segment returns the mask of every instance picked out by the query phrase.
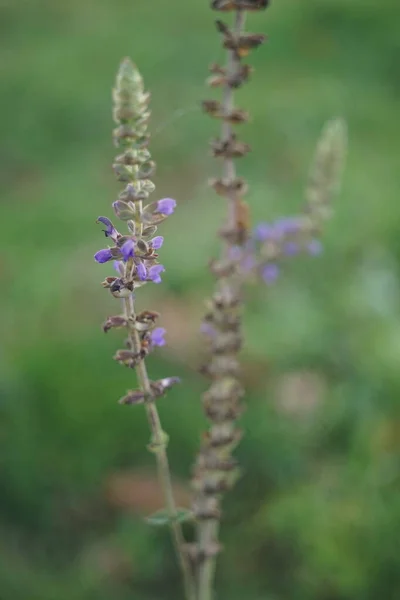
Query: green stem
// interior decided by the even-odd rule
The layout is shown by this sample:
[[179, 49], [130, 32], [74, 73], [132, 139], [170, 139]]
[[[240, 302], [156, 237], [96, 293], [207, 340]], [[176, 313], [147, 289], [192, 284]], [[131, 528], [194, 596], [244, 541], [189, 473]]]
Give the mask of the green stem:
[[[154, 445], [158, 471], [159, 480], [162, 488], [170, 525], [171, 533], [182, 574], [186, 600], [195, 600], [195, 588], [191, 568], [185, 548], [185, 540], [181, 526], [177, 521], [177, 511], [175, 503], [167, 451], [168, 438], [162, 428], [160, 418], [154, 400], [149, 399], [145, 405], [146, 413], [152, 436], [151, 440]], [[144, 360], [140, 360], [136, 368], [139, 385], [148, 398], [152, 396], [149, 378]], [[133, 296], [124, 299], [125, 314], [133, 324], [136, 317]], [[129, 329], [129, 338], [133, 352], [140, 352], [140, 339], [137, 331], [132, 325]]]

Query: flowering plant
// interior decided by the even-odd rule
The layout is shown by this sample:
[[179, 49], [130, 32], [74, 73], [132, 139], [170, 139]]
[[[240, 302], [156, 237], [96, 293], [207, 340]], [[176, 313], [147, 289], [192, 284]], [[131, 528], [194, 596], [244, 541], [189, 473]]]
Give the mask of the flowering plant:
[[[149, 94], [145, 92], [141, 74], [129, 59], [122, 61], [114, 91], [114, 142], [121, 152], [116, 158], [113, 167], [118, 180], [126, 185], [112, 205], [116, 217], [126, 225], [127, 231], [121, 233], [107, 216], [97, 217], [109, 244], [94, 255], [99, 264], [113, 261], [116, 275], [107, 277], [102, 285], [123, 302], [123, 313], [108, 317], [103, 326], [105, 333], [113, 328], [124, 328], [127, 334], [126, 347], [117, 351], [114, 357], [117, 362], [136, 371], [138, 386], [120, 399], [122, 405], [142, 404], [145, 408], [151, 432], [150, 450], [155, 453], [166, 506], [165, 511], [157, 514], [157, 523], [164, 522], [170, 526], [182, 573], [187, 600], [212, 600], [216, 559], [220, 549], [218, 537], [222, 497], [233, 486], [239, 475], [237, 461], [231, 454], [243, 435], [236, 423], [243, 409], [244, 390], [241, 382], [239, 354], [243, 342], [242, 329], [243, 287], [249, 277], [259, 279], [269, 286], [277, 281], [284, 261], [304, 252], [316, 257], [322, 250], [320, 236], [324, 220], [331, 214], [330, 201], [339, 184], [346, 137], [345, 124], [339, 119], [327, 123], [318, 145], [306, 192], [306, 200], [301, 214], [251, 226], [248, 206], [244, 200], [248, 184], [236, 174], [235, 160], [250, 152], [250, 146], [238, 139], [232, 128], [248, 120], [248, 112], [234, 106], [234, 91], [249, 80], [252, 68], [242, 60], [265, 41], [265, 35], [244, 32], [246, 12], [267, 9], [268, 0], [214, 0], [211, 7], [217, 11], [235, 13], [233, 28], [220, 20], [215, 22], [227, 54], [227, 66], [212, 64], [208, 85], [223, 90], [222, 100], [203, 101], [203, 111], [222, 122], [220, 137], [211, 142], [212, 154], [223, 163], [223, 176], [209, 182], [217, 194], [226, 198], [228, 207], [226, 222], [219, 231], [222, 244], [220, 257], [211, 261], [209, 268], [217, 280], [201, 328], [209, 343], [209, 357], [201, 370], [212, 382], [203, 397], [203, 408], [210, 425], [203, 438], [195, 464], [193, 480], [193, 502], [191, 511], [177, 508], [173, 496], [167, 452], [168, 437], [162, 428], [155, 401], [180, 380], [172, 375], [152, 382], [147, 373], [146, 358], [155, 348], [165, 345], [165, 328], [157, 326], [158, 313], [148, 310], [137, 312], [135, 291], [147, 283], [160, 283], [165, 268], [157, 259], [164, 240], [157, 232], [158, 226], [175, 211], [176, 201], [171, 197], [149, 202], [149, 196], [156, 189], [151, 179], [155, 166], [148, 149]], [[181, 527], [181, 520], [193, 519], [196, 527], [195, 542], [186, 544]]]
[[145, 357], [157, 347], [165, 345], [165, 328], [156, 326], [159, 314], [148, 309], [137, 313], [135, 291], [147, 283], [161, 283], [161, 275], [166, 269], [158, 261], [158, 251], [163, 245], [164, 237], [156, 235], [159, 224], [175, 212], [176, 201], [169, 197], [143, 205], [156, 187], [151, 180], [155, 167], [148, 149], [149, 139], [147, 127], [150, 114], [148, 108], [149, 94], [144, 91], [143, 79], [135, 65], [127, 58], [121, 63], [114, 91], [114, 119], [117, 124], [114, 134], [114, 142], [121, 152], [116, 158], [113, 168], [118, 180], [126, 185], [112, 205], [116, 217], [126, 225], [127, 233], [121, 233], [108, 217], [100, 216], [96, 221], [105, 226], [104, 233], [110, 244], [97, 252], [94, 257], [99, 264], [113, 261], [117, 276], [108, 276], [103, 283], [104, 288], [109, 289], [113, 296], [122, 300], [123, 313], [108, 317], [103, 326], [105, 333], [114, 328], [124, 328], [127, 334], [126, 347], [117, 351], [114, 358], [120, 364], [136, 370], [138, 387], [127, 392], [118, 402], [127, 405], [144, 404], [151, 432], [151, 439], [148, 448], [155, 454], [166, 503], [166, 519], [169, 523], [182, 570], [187, 598], [194, 598], [193, 584], [187, 555], [184, 549], [184, 539], [179, 521], [186, 515], [183, 510], [178, 511], [174, 501], [167, 453], [168, 435], [163, 431], [155, 402], [180, 380], [176, 377], [166, 377], [153, 382], [149, 378], [145, 362]]

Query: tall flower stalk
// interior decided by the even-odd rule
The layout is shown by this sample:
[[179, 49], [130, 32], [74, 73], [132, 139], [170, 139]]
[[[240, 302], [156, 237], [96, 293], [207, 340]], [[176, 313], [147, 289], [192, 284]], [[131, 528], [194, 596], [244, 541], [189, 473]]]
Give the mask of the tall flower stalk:
[[236, 174], [235, 159], [245, 155], [251, 148], [239, 140], [233, 130], [234, 126], [247, 121], [248, 113], [234, 106], [234, 91], [248, 80], [252, 68], [241, 60], [253, 49], [258, 47], [265, 39], [264, 35], [244, 33], [246, 10], [263, 10], [269, 2], [257, 0], [216, 0], [211, 4], [214, 10], [234, 13], [234, 23], [232, 29], [220, 20], [215, 21], [227, 53], [227, 66], [212, 65], [208, 84], [212, 87], [222, 87], [222, 101], [210, 100], [203, 102], [203, 108], [209, 115], [222, 121], [221, 136], [211, 143], [213, 155], [223, 161], [223, 176], [210, 182], [216, 193], [227, 199], [228, 211], [226, 222], [219, 232], [222, 243], [221, 257], [211, 262], [211, 270], [216, 278], [215, 292], [208, 304], [208, 309], [201, 328], [210, 341], [210, 357], [202, 372], [211, 379], [211, 385], [203, 397], [203, 406], [210, 425], [203, 439], [195, 467], [193, 483], [194, 493], [193, 511], [197, 521], [197, 537], [193, 552], [197, 575], [198, 600], [212, 600], [216, 557], [220, 550], [218, 539], [221, 497], [232, 487], [238, 476], [237, 461], [231, 456], [242, 435], [236, 424], [242, 410], [241, 401], [244, 391], [240, 382], [240, 369], [238, 356], [242, 343], [241, 323], [242, 301], [242, 279], [239, 269], [241, 259], [249, 237], [248, 208], [243, 198], [247, 187], [245, 181]]
[[[156, 348], [165, 344], [165, 329], [157, 326], [158, 313], [147, 310], [137, 311], [135, 291], [149, 282], [158, 284], [165, 269], [158, 261], [158, 251], [162, 246], [164, 237], [156, 235], [158, 225], [174, 212], [176, 201], [170, 198], [149, 202], [149, 197], [155, 188], [152, 178], [155, 167], [148, 149], [149, 94], [145, 92], [141, 74], [128, 58], [120, 66], [114, 91], [114, 141], [120, 152], [112, 165], [117, 178], [125, 186], [112, 206], [116, 216], [127, 228], [122, 234], [108, 217], [97, 217], [110, 244], [95, 254], [97, 263], [113, 262], [117, 275], [106, 277], [103, 286], [122, 302], [123, 313], [107, 318], [103, 326], [105, 333], [113, 328], [126, 329], [126, 346], [115, 353], [114, 360], [136, 372], [138, 386], [119, 400], [122, 405], [143, 404], [152, 434], [148, 449], [155, 454], [166, 508], [148, 520], [170, 526], [183, 577], [186, 600], [212, 600], [217, 556], [220, 550], [219, 535], [222, 497], [234, 484], [239, 474], [237, 462], [232, 454], [242, 435], [237, 423], [242, 411], [243, 388], [240, 381], [239, 353], [242, 343], [242, 292], [247, 276], [257, 276], [269, 286], [278, 279], [282, 262], [302, 252], [317, 256], [323, 248], [319, 239], [324, 221], [331, 215], [331, 201], [339, 186], [346, 147], [346, 125], [340, 118], [326, 124], [318, 144], [306, 191], [306, 200], [301, 214], [261, 223], [250, 231], [248, 207], [243, 198], [247, 188], [246, 182], [236, 174], [235, 160], [250, 152], [250, 146], [238, 139], [232, 128], [248, 120], [248, 113], [234, 105], [234, 91], [248, 80], [252, 69], [241, 60], [265, 41], [265, 35], [244, 33], [246, 12], [266, 9], [269, 0], [213, 0], [212, 8], [218, 11], [235, 13], [232, 28], [219, 19], [216, 24], [228, 54], [226, 66], [212, 64], [208, 85], [222, 88], [222, 101], [208, 100], [203, 102], [204, 111], [222, 122], [221, 135], [211, 143], [213, 155], [223, 162], [222, 177], [211, 180], [210, 184], [217, 194], [226, 198], [228, 208], [226, 220], [219, 232], [222, 243], [220, 258], [211, 261], [210, 268], [216, 279], [215, 291], [208, 302], [202, 328], [210, 347], [209, 359], [201, 370], [212, 382], [203, 397], [204, 412], [209, 421], [196, 461], [193, 480], [194, 500], [191, 512], [176, 508], [167, 453], [168, 437], [161, 425], [156, 403], [179, 379], [173, 376], [153, 381], [149, 379], [145, 359]], [[194, 544], [186, 545], [180, 522], [189, 516], [196, 519], [196, 538]]]
[[135, 291], [148, 282], [160, 283], [164, 268], [158, 261], [158, 251], [163, 243], [163, 238], [156, 235], [158, 225], [174, 212], [176, 201], [169, 197], [144, 205], [155, 188], [151, 178], [155, 168], [148, 149], [149, 137], [147, 126], [150, 114], [148, 107], [150, 95], [145, 92], [142, 78], [136, 67], [129, 59], [125, 59], [120, 66], [114, 91], [114, 119], [117, 125], [114, 131], [114, 142], [121, 152], [116, 158], [113, 167], [117, 179], [126, 185], [112, 206], [116, 217], [126, 224], [127, 232], [121, 234], [107, 217], [99, 217], [97, 221], [105, 225], [104, 234], [112, 244], [96, 253], [95, 260], [100, 263], [113, 261], [118, 276], [108, 276], [102, 284], [114, 297], [122, 299], [123, 313], [107, 318], [102, 329], [106, 332], [113, 328], [124, 328], [127, 335], [126, 348], [118, 350], [114, 357], [119, 363], [136, 371], [138, 388], [129, 391], [119, 402], [125, 405], [144, 404], [151, 433], [151, 440], [148, 448], [155, 454], [160, 482], [164, 493], [166, 520], [170, 526], [184, 581], [186, 600], [196, 600], [190, 567], [185, 549], [185, 542], [179, 520], [180, 514], [175, 504], [167, 452], [168, 437], [162, 427], [155, 402], [173, 385], [179, 381], [177, 377], [169, 377], [151, 382], [147, 371], [145, 359], [154, 348], [165, 344], [165, 329], [156, 326], [158, 314], [148, 310], [137, 312]]

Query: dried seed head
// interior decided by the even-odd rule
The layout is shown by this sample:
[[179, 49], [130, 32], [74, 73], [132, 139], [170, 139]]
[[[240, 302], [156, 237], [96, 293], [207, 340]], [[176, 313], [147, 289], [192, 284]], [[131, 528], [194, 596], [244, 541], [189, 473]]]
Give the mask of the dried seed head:
[[232, 180], [225, 178], [214, 178], [209, 180], [209, 184], [215, 191], [219, 195], [227, 197], [238, 196], [243, 196], [246, 192], [248, 188], [247, 184], [243, 178], [236, 178]]
[[228, 356], [220, 355], [212, 358], [210, 362], [202, 367], [200, 372], [211, 377], [211, 378], [224, 376], [231, 376], [237, 378], [240, 372], [240, 367], [239, 362], [235, 356]]
[[248, 55], [251, 49], [255, 49], [265, 41], [266, 35], [260, 34], [244, 33], [238, 36], [234, 34], [224, 22], [217, 20], [216, 22], [217, 30], [224, 36], [223, 47], [234, 52], [236, 57], [240, 58]]
[[215, 157], [221, 157], [226, 159], [235, 158], [239, 158], [250, 152], [251, 148], [249, 144], [244, 143], [237, 140], [235, 135], [232, 135], [228, 140], [224, 140], [218, 139], [212, 140], [211, 144], [212, 152]]
[[151, 388], [153, 393], [155, 397], [160, 397], [164, 395], [166, 391], [181, 381], [179, 377], [168, 377], [157, 381], [151, 382]]
[[119, 404], [143, 404], [145, 400], [145, 395], [143, 391], [141, 390], [130, 390], [126, 395], [119, 400]]
[[219, 507], [219, 502], [217, 498], [208, 496], [204, 496], [200, 498], [196, 498], [192, 508], [197, 520], [202, 520], [219, 519], [221, 513]]
[[126, 317], [124, 316], [119, 315], [117, 316], [112, 316], [107, 318], [103, 325], [103, 330], [106, 334], [110, 329], [115, 328], [126, 328], [128, 325], [128, 321]]
[[152, 329], [156, 321], [160, 315], [156, 312], [145, 310], [147, 311], [143, 311], [136, 316], [135, 328], [139, 331], [142, 332]]
[[236, 263], [228, 258], [226, 259], [222, 259], [218, 260], [214, 259], [210, 261], [209, 267], [211, 272], [217, 277], [219, 278], [223, 277], [227, 277], [235, 272], [236, 268]]
[[131, 350], [122, 349], [117, 351], [113, 358], [118, 362], [123, 365], [130, 368], [135, 368], [139, 363], [145, 357], [146, 353], [145, 349], [141, 349], [138, 353]]

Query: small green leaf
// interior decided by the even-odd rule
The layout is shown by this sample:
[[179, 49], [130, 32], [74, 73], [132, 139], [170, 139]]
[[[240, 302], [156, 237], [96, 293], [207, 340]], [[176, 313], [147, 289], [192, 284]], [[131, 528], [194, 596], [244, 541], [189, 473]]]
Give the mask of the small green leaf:
[[162, 509], [154, 513], [145, 519], [150, 525], [157, 526], [163, 526], [168, 525], [175, 521], [181, 523], [193, 519], [193, 513], [189, 509], [183, 508], [177, 508], [174, 517], [170, 517], [166, 509]]

